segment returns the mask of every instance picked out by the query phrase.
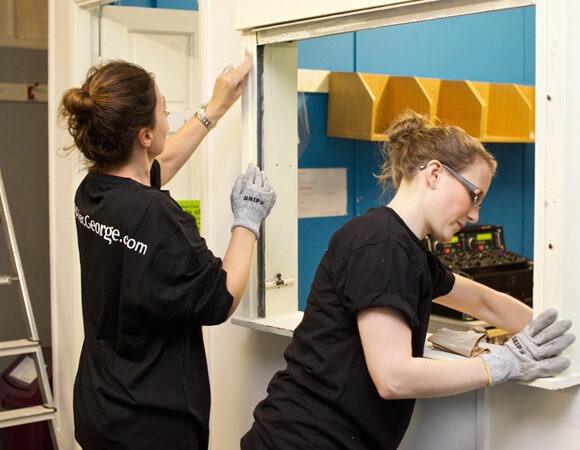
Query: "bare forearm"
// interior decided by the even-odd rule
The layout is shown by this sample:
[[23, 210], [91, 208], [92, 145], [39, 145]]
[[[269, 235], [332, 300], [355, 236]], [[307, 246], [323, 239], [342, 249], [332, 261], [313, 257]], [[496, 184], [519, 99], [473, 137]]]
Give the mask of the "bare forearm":
[[455, 274], [455, 283], [451, 292], [447, 295], [433, 300], [436, 302], [460, 311], [477, 318], [497, 327], [513, 332], [520, 331], [528, 322], [531, 317], [532, 310], [525, 304], [510, 296]]
[[388, 369], [381, 375], [382, 381], [375, 380], [375, 384], [380, 391], [380, 395], [385, 399], [425, 398], [447, 396], [470, 391], [487, 385], [488, 378], [484, 363], [480, 358], [473, 358], [454, 361], [442, 361], [423, 358], [413, 358], [404, 363]]
[[161, 166], [161, 185], [163, 186], [169, 182], [193, 154], [209, 131], [198, 119], [192, 117], [167, 140], [163, 153], [156, 158]]
[[518, 332], [522, 330], [529, 321], [532, 315], [532, 309], [520, 301], [506, 294], [493, 291], [492, 299], [486, 302], [477, 317], [494, 326], [510, 332]]
[[247, 285], [256, 238], [254, 233], [242, 227], [237, 227], [233, 229], [229, 245], [223, 260], [223, 268], [227, 273], [227, 286], [228, 290], [233, 297], [233, 302], [228, 315], [230, 316], [237, 308], [242, 298], [244, 292]]
[[453, 361], [440, 361], [412, 356], [412, 333], [402, 313], [390, 307], [378, 307], [364, 310], [358, 313], [357, 320], [366, 362], [372, 379], [381, 397], [391, 399], [433, 397], [457, 394], [485, 386], [488, 381], [487, 371], [481, 358], [465, 359]]

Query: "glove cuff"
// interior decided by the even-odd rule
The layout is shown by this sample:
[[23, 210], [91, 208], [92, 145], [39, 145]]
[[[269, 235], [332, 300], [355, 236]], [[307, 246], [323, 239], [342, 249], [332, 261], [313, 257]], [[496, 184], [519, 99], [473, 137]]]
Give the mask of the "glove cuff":
[[488, 387], [492, 385], [492, 378], [491, 373], [489, 367], [484, 358], [482, 358], [483, 363], [486, 370], [488, 381], [487, 380], [487, 385]]
[[492, 354], [488, 354], [482, 355], [481, 358], [483, 360], [488, 376], [488, 382], [487, 386], [493, 386], [493, 385], [507, 381], [509, 378], [509, 370], [502, 365], [502, 361], [499, 361], [497, 355]]
[[259, 230], [259, 226], [257, 229], [254, 227], [244, 223], [234, 223], [231, 228], [232, 233], [235, 227], [242, 227], [247, 229], [255, 234], [256, 238], [256, 240], [258, 240], [260, 236]]

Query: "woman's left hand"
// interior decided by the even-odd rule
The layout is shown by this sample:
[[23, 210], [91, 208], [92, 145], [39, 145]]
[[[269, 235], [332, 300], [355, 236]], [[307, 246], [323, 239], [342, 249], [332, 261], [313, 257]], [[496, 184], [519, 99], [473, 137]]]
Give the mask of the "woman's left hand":
[[238, 67], [234, 68], [230, 65], [225, 68], [222, 73], [218, 76], [214, 85], [212, 97], [206, 104], [206, 114], [209, 120], [216, 123], [238, 99], [242, 93], [244, 81], [252, 66], [252, 59], [248, 54], [242, 63]]

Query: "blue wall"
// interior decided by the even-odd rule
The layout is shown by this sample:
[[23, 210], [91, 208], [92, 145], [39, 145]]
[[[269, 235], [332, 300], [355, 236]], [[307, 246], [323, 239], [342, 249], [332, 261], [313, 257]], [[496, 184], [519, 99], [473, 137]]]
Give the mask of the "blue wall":
[[[525, 84], [535, 84], [535, 9], [532, 7], [411, 24], [302, 41], [298, 44], [298, 64], [300, 68], [399, 75], [409, 75], [435, 78]], [[332, 233], [350, 218], [363, 213], [370, 207], [384, 204], [390, 199], [382, 195], [373, 175], [379, 171], [378, 143], [326, 137], [326, 125], [328, 94], [305, 94], [310, 130], [310, 140], [304, 149], [300, 149], [299, 168], [346, 167], [348, 175], [348, 215], [343, 217], [299, 219], [299, 308], [304, 309], [309, 289], [317, 266]], [[534, 144], [486, 144], [486, 148], [497, 157], [499, 167], [480, 214], [480, 224], [501, 224], [504, 228], [507, 248], [533, 258]]]

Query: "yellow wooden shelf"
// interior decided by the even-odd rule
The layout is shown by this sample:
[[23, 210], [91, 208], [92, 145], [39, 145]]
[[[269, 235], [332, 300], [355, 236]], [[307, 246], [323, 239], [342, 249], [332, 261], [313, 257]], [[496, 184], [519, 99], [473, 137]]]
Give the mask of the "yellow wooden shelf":
[[459, 126], [471, 135], [484, 142], [534, 142], [535, 136], [535, 112], [534, 87], [521, 85], [448, 80], [442, 80], [439, 93], [439, 105], [437, 116], [440, 120], [446, 123]]
[[447, 124], [459, 126], [471, 135], [483, 142], [534, 142], [535, 132], [535, 117], [534, 86], [479, 82], [357, 73], [332, 72], [330, 76], [329, 89], [327, 135], [333, 137], [378, 141], [386, 140], [385, 132], [396, 116], [408, 109], [424, 114], [433, 120], [437, 119]]

